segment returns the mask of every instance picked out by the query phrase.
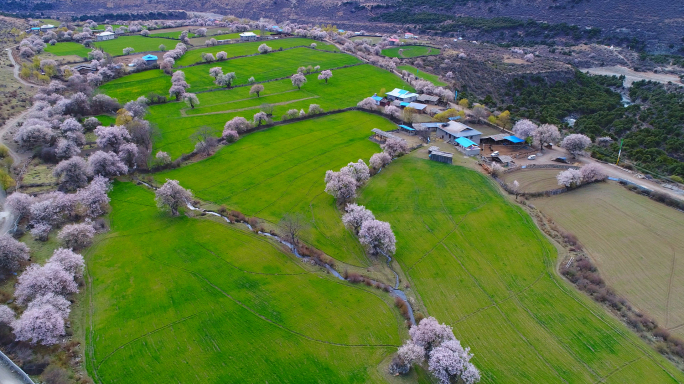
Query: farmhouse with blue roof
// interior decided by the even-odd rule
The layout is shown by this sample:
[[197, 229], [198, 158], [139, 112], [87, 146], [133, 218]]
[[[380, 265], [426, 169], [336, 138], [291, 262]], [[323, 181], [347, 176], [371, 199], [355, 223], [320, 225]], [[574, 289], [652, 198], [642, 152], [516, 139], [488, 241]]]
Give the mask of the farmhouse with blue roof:
[[409, 92], [409, 91], [397, 88], [396, 88], [390, 92], [386, 93], [386, 97], [390, 100], [397, 100], [401, 102], [406, 102], [408, 103], [416, 101], [418, 94]]
[[149, 54], [142, 57], [142, 58], [146, 63], [148, 65], [153, 65], [157, 63], [158, 57], [154, 55]]

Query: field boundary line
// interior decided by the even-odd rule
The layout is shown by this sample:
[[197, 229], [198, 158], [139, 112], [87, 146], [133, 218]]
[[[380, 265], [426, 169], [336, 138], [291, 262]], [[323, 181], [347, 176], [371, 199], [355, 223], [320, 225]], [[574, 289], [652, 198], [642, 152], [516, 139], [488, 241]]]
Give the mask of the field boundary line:
[[644, 356], [639, 356], [637, 358], [627, 362], [618, 367], [605, 376], [603, 377], [598, 381], [595, 383], [602, 383], [606, 381], [609, 377], [635, 362], [636, 362], [644, 358]]
[[[412, 269], [426, 257], [440, 244], [444, 246], [443, 241], [456, 231], [470, 213], [483, 207], [486, 203], [485, 203], [473, 208], [462, 216], [459, 222], [455, 224], [455, 227], [446, 235], [440, 240], [428, 251], [418, 260], [414, 263], [407, 269], [406, 273], [410, 272]], [[448, 213], [447, 216], [451, 216]]]
[[234, 265], [228, 261], [222, 258], [215, 253], [211, 250], [207, 248], [201, 243], [195, 242], [195, 243], [221, 261], [226, 263], [240, 272], [252, 274], [270, 276], [291, 276], [306, 275], [312, 273], [307, 271], [299, 273], [266, 273], [256, 272], [244, 270]]
[[[188, 116], [186, 112], [187, 108], [181, 109], [180, 112], [182, 117], [186, 117], [203, 116], [228, 113], [239, 112], [256, 109], [260, 109], [262, 106], [253, 106], [244, 108], [229, 110], [210, 112], [198, 114], [192, 114]], [[270, 103], [270, 105], [277, 106], [281, 105], [285, 105], [296, 102], [318, 98], [321, 97], [317, 95], [311, 97], [296, 99], [275, 103]]]
[[[146, 256], [151, 260], [156, 261], [171, 268], [181, 270], [203, 281], [234, 302], [262, 320], [290, 333], [297, 335], [310, 341], [331, 345], [345, 347], [353, 347], [376, 348], [391, 347], [396, 348], [400, 345], [384, 344], [350, 344], [336, 343], [328, 341], [316, 339], [286, 327], [260, 314], [245, 304], [235, 298], [214, 284], [198, 272], [192, 271], [182, 267], [175, 266], [170, 264], [153, 258], [154, 257]], [[202, 311], [194, 315], [196, 315], [206, 311]]]
[[98, 364], [97, 369], [99, 369], [104, 362], [115, 353], [125, 347], [143, 338], [164, 330], [184, 321], [188, 320], [208, 311], [201, 311], [193, 314], [170, 323], [139, 336], [121, 345], [112, 351], [106, 356], [104, 357], [102, 361]]
[[484, 295], [488, 297], [501, 316], [508, 325], [528, 347], [530, 347], [541, 361], [557, 375], [565, 384], [569, 383], [560, 374], [543, 356], [527, 338], [522, 334], [501, 309], [498, 304], [487, 292], [481, 285], [477, 278], [474, 277], [470, 271], [466, 268], [458, 257], [447, 247], [443, 243], [442, 245], [453, 258], [458, 262], [461, 267], [470, 277]]

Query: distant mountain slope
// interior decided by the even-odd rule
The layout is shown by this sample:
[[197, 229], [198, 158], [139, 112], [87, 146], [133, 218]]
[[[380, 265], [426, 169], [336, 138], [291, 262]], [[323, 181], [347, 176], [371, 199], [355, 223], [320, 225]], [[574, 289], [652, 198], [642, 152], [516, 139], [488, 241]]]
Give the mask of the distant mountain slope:
[[[202, 2], [186, 0], [31, 0], [19, 2], [12, 0], [0, 0], [0, 9], [16, 9], [18, 4], [22, 4], [25, 11], [40, 9], [46, 13], [72, 14], [75, 8], [82, 13], [108, 13], [179, 9], [190, 11], [213, 12], [251, 18], [268, 17], [281, 21], [285, 19], [318, 23], [331, 23], [348, 28], [360, 28], [370, 19], [388, 12], [402, 11], [398, 18], [391, 20], [392, 24], [418, 24], [414, 18], [405, 15], [426, 12], [450, 17], [465, 16], [488, 18], [497, 17], [509, 17], [520, 20], [532, 20], [554, 24], [565, 23], [578, 26], [599, 28], [606, 34], [627, 39], [637, 38], [648, 46], [649, 51], [674, 52], [681, 48], [684, 35], [684, 3], [680, 1], [662, 0], [639, 1], [635, 0], [375, 0], [369, 1], [309, 0], [209, 0]], [[380, 17], [379, 27], [384, 27], [388, 30], [397, 30]]]

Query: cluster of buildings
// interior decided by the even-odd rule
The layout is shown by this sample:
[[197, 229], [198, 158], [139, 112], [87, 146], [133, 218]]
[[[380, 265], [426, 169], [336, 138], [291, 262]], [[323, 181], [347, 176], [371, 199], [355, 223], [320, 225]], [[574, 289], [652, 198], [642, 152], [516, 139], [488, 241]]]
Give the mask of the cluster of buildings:
[[391, 91], [386, 93], [384, 97], [379, 96], [375, 94], [371, 97], [377, 105], [383, 107], [389, 105], [393, 105], [403, 109], [409, 107], [420, 113], [434, 115], [445, 110], [443, 106], [439, 105], [440, 101], [440, 97], [423, 94], [418, 94], [402, 89], [396, 88]]
[[46, 32], [55, 29], [55, 26], [51, 24], [45, 24], [39, 27], [32, 27], [29, 29], [25, 31], [28, 33], [35, 33]]

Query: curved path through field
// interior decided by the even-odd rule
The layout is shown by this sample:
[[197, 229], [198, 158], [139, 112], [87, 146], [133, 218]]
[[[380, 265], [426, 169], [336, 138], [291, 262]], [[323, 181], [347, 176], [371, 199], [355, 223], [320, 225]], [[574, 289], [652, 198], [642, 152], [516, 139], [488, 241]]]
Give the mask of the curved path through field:
[[33, 84], [22, 79], [19, 75], [19, 71], [20, 67], [19, 66], [14, 59], [11, 48], [6, 48], [7, 53], [10, 60], [13, 65], [13, 71], [15, 79], [24, 85], [31, 87], [37, 87], [37, 85]]

